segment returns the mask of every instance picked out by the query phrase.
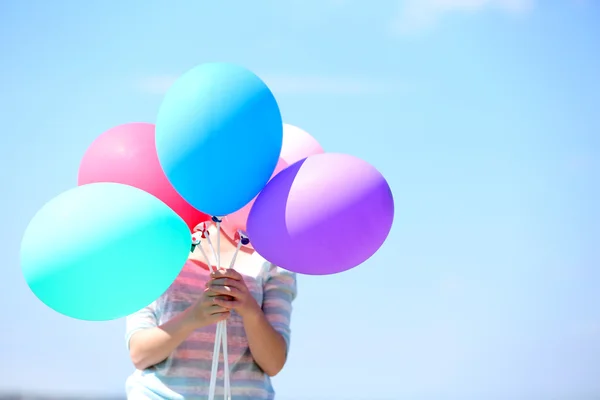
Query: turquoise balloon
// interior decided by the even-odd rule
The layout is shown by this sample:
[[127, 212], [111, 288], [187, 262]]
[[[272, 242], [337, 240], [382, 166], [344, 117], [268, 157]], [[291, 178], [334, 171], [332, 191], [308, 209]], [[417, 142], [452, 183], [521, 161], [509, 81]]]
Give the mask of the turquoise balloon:
[[187, 202], [200, 211], [213, 216], [225, 216], [240, 209], [253, 199], [264, 187], [272, 175], [278, 162], [283, 140], [283, 124], [278, 104], [271, 91], [263, 81], [250, 71], [238, 65], [227, 63], [208, 63], [197, 66], [181, 76], [168, 90], [160, 107], [156, 122], [156, 146], [158, 157], [165, 174], [174, 188]]
[[113, 183], [92, 183], [66, 191], [44, 205], [36, 214], [25, 231], [21, 246], [21, 263], [23, 275], [32, 292], [47, 306], [64, 315], [81, 320], [102, 321], [117, 319], [128, 315], [148, 305], [165, 292], [179, 274], [189, 254], [191, 238], [189, 230], [185, 222], [165, 204], [151, 195], [134, 187]]

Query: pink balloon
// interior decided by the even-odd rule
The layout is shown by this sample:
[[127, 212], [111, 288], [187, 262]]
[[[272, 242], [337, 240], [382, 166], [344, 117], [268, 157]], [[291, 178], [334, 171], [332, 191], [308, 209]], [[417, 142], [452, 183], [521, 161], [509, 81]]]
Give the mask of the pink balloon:
[[315, 138], [305, 131], [295, 126], [287, 124], [284, 124], [283, 135], [283, 143], [280, 158], [290, 165], [300, 160], [313, 155], [324, 153], [324, 150]]
[[[101, 182], [112, 182], [132, 186], [145, 191], [162, 201], [174, 210], [187, 224], [191, 231], [198, 224], [211, 218], [207, 215], [194, 208], [179, 195], [170, 183], [163, 171], [158, 158], [155, 145], [155, 128], [153, 124], [145, 123], [129, 123], [112, 128], [101, 135], [93, 142], [86, 152], [81, 162], [79, 170], [78, 185]], [[205, 167], [199, 164], [199, 168]]]
[[[227, 216], [222, 219], [221, 227], [226, 235], [233, 240], [238, 230], [246, 231], [246, 227], [248, 216], [256, 198], [254, 198], [241, 209]], [[280, 158], [272, 176], [271, 179], [288, 166], [288, 165], [284, 160]], [[251, 245], [247, 246], [251, 248]]]

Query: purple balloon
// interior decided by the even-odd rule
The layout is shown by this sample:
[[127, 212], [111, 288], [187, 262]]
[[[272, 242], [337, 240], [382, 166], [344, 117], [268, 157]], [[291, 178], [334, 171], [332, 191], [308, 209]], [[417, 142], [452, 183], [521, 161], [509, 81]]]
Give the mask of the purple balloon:
[[359, 265], [371, 257], [382, 245], [390, 232], [394, 215], [394, 204], [392, 192], [384, 177], [370, 164], [353, 156], [342, 154], [326, 153], [312, 156], [293, 164], [276, 175], [260, 193], [250, 212], [247, 225], [248, 235], [255, 250], [268, 261], [290, 271], [311, 275], [325, 275], [343, 272]]

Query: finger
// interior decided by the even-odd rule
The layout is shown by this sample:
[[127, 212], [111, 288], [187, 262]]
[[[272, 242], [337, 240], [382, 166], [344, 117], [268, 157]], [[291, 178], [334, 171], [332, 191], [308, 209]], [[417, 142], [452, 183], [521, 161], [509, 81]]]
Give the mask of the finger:
[[223, 295], [229, 295], [236, 290], [240, 290], [237, 287], [216, 285], [216, 286], [207, 287], [205, 290], [205, 296], [208, 297], [215, 297]]
[[212, 309], [210, 308], [212, 307], [221, 307], [217, 304], [216, 299], [218, 298], [229, 299], [233, 299], [233, 297], [224, 295], [218, 294], [215, 293], [213, 296], [209, 296], [204, 298], [202, 301], [201, 307], [206, 310]]
[[212, 304], [206, 309], [207, 314], [212, 315], [227, 312], [229, 312], [229, 309], [217, 304]]
[[211, 288], [207, 288], [205, 291], [205, 295], [208, 297], [215, 297], [220, 295], [222, 295]]
[[228, 278], [233, 279], [238, 281], [243, 279], [241, 275], [236, 271], [233, 269], [223, 269], [225, 270], [220, 270], [212, 272], [211, 275], [212, 278]]
[[215, 299], [228, 300], [232, 300], [236, 299], [232, 296], [228, 295], [218, 295], [213, 298], [213, 304], [217, 304], [215, 303]]
[[227, 269], [225, 272], [226, 277], [228, 277], [235, 280], [242, 281], [243, 281], [243, 277], [239, 272], [234, 269]]
[[218, 298], [227, 299], [233, 299], [233, 297], [229, 295], [217, 293], [216, 292], [211, 295], [210, 295], [205, 299], [205, 303], [207, 306], [211, 306], [217, 303], [214, 301]]
[[222, 295], [220, 296], [211, 296], [214, 297], [219, 297], [224, 296], [228, 297], [239, 298], [245, 293], [235, 287], [229, 286], [216, 286], [210, 289], [219, 295]]
[[[210, 287], [211, 292], [215, 293], [219, 296], [225, 296], [237, 298], [241, 298], [245, 296], [248, 291], [246, 287], [232, 286], [215, 286]], [[210, 297], [216, 297], [214, 294]]]
[[226, 309], [232, 309], [237, 307], [242, 303], [238, 300], [234, 299], [228, 300], [230, 299], [216, 298], [215, 299], [215, 304]]
[[225, 271], [224, 269], [220, 269], [218, 270], [214, 270], [210, 273], [210, 277], [211, 279], [215, 279], [225, 277]]
[[240, 281], [229, 278], [218, 278], [207, 282], [206, 286], [212, 290], [217, 287], [221, 287], [225, 286], [234, 287], [238, 289], [239, 290], [244, 291], [245, 287], [245, 284]]
[[220, 321], [225, 320], [230, 317], [231, 313], [230, 311], [225, 311], [227, 312], [218, 313], [211, 315], [211, 319], [215, 322], [219, 322]]

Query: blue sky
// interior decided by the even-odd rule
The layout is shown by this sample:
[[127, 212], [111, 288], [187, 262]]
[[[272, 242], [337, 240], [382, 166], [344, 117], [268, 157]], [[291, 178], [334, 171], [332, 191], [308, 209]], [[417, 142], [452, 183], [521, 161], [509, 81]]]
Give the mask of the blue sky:
[[23, 390], [60, 393], [120, 394], [131, 368], [123, 340], [124, 322], [94, 323], [72, 320], [48, 310], [30, 293], [21, 275], [18, 255], [21, 236], [29, 220], [43, 203], [76, 184], [78, 163], [95, 136], [118, 124], [135, 121], [153, 122], [164, 91], [176, 76], [201, 62], [237, 61], [260, 75], [276, 93], [285, 121], [311, 132], [328, 151], [351, 153], [372, 163], [388, 178], [398, 206], [394, 228], [382, 250], [361, 267], [333, 277], [301, 277], [293, 321], [292, 349], [288, 365], [275, 382], [279, 400], [487, 399], [589, 399], [600, 394], [600, 209], [600, 74], [600, 5], [592, 1], [453, 0], [377, 1], [334, 0], [238, 1], [145, 1], [7, 0], [0, 3], [0, 152], [2, 273], [0, 295], [4, 306], [0, 336], [0, 390]]

